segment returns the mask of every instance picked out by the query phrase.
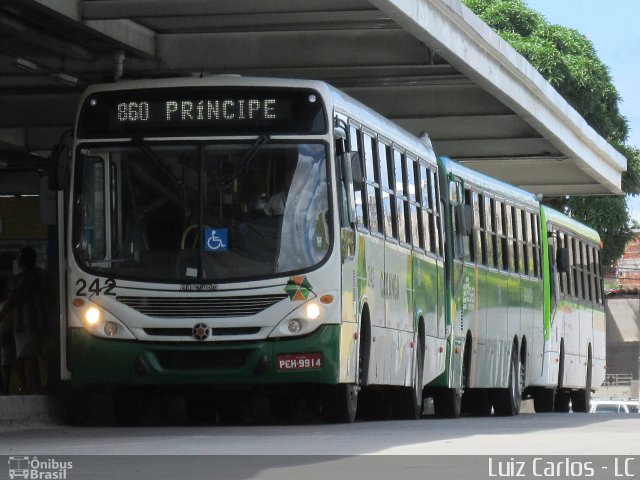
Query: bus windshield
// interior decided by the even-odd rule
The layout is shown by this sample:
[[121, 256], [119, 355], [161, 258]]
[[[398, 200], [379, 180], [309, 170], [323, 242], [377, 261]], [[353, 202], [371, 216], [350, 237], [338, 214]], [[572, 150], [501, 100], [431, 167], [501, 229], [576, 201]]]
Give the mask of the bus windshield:
[[328, 253], [331, 242], [327, 176], [326, 147], [324, 143], [268, 142], [266, 137], [262, 137], [255, 143], [193, 142], [84, 145], [78, 148], [75, 172], [73, 246], [76, 259], [82, 268], [104, 275], [150, 281], [183, 282], [232, 280], [270, 276], [307, 269], [322, 261]]

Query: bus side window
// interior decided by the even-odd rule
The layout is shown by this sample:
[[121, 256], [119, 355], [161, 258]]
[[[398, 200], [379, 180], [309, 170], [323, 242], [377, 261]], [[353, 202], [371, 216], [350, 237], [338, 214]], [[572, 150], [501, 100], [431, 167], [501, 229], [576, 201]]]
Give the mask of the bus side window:
[[584, 297], [587, 302], [592, 302], [591, 273], [591, 268], [589, 258], [589, 246], [584, 241], [581, 245], [582, 249], [582, 262], [583, 270], [584, 292], [585, 292]]
[[493, 214], [494, 208], [494, 201], [489, 197], [485, 196], [483, 197], [484, 203], [485, 225], [486, 232], [487, 266], [492, 267], [496, 267], [495, 242], [495, 223]]
[[492, 199], [492, 216], [494, 221], [495, 231], [494, 241], [495, 240], [494, 248], [495, 266], [500, 270], [507, 267], [504, 261], [503, 246], [503, 233], [502, 210], [502, 204], [500, 201]]
[[384, 224], [384, 233], [387, 238], [398, 238], [397, 229], [397, 216], [395, 210], [395, 196], [393, 190], [393, 164], [391, 161], [390, 147], [382, 141], [378, 141], [378, 155], [381, 172], [380, 176], [381, 184], [382, 201]]
[[541, 255], [541, 241], [540, 218], [537, 213], [533, 214], [532, 221], [533, 245], [533, 263], [534, 273], [536, 278], [542, 278]]
[[568, 280], [568, 292], [570, 296], [574, 297], [578, 296], [576, 283], [575, 280], [576, 276], [575, 271], [575, 264], [573, 251], [573, 240], [567, 233], [565, 236], [565, 245], [568, 249], [569, 255], [569, 270], [566, 275]]
[[483, 233], [480, 211], [480, 203], [481, 199], [479, 195], [476, 191], [472, 191], [471, 196], [472, 194], [473, 222], [473, 229], [471, 235], [473, 236], [472, 241], [473, 246], [472, 259], [479, 264], [484, 264], [484, 255], [483, 248], [484, 242], [482, 241]]
[[377, 166], [376, 150], [376, 141], [374, 137], [367, 133], [363, 133], [363, 142], [366, 173], [365, 172], [366, 184], [366, 198], [368, 226], [371, 232], [383, 233], [383, 227], [381, 201], [381, 195], [379, 181], [379, 174]]
[[[340, 223], [341, 227], [346, 228], [350, 227], [349, 216], [349, 208], [347, 196], [349, 190], [346, 183], [346, 179], [342, 178], [342, 174], [338, 173], [338, 179], [343, 179], [338, 181], [338, 189], [339, 207]], [[347, 138], [345, 130], [341, 123], [336, 120], [335, 135], [335, 142], [336, 160], [343, 158], [345, 153], [349, 151], [347, 144]], [[342, 167], [337, 160], [337, 170], [339, 172]]]
[[422, 219], [422, 215], [419, 214], [420, 208], [420, 198], [422, 193], [421, 186], [421, 181], [419, 160], [417, 161], [413, 161], [411, 166], [414, 171], [414, 183], [408, 187], [414, 191], [413, 200], [409, 202], [410, 216], [410, 223], [412, 243], [414, 247], [424, 249], [424, 239]]
[[[366, 228], [366, 208], [364, 207], [366, 204], [366, 190], [364, 187], [364, 178], [359, 178], [358, 181], [354, 181], [354, 202], [356, 210], [357, 224], [359, 228]], [[362, 152], [363, 154], [361, 133], [360, 129], [353, 125], [349, 125], [349, 136], [348, 140], [349, 144], [349, 148], [351, 152], [359, 152], [362, 159]]]
[[573, 246], [573, 266], [572, 268], [574, 276], [575, 295], [579, 299], [583, 299], [582, 282], [581, 260], [580, 257], [580, 243], [578, 239], [573, 238], [571, 239]]
[[528, 213], [523, 210], [519, 210], [520, 214], [520, 219], [519, 223], [520, 225], [520, 235], [523, 243], [522, 252], [522, 265], [524, 274], [528, 276], [531, 275], [529, 260], [531, 255], [530, 250], [531, 244], [530, 225], [528, 222]]
[[393, 161], [395, 173], [396, 209], [398, 213], [398, 234], [401, 242], [405, 242], [409, 243], [413, 241], [413, 245], [417, 247], [420, 234], [418, 231], [418, 225], [417, 212], [412, 209], [409, 213], [405, 206], [408, 193], [407, 188], [411, 189], [411, 186], [407, 186], [404, 162], [405, 155], [394, 149], [393, 154]]
[[595, 251], [595, 256], [597, 281], [596, 290], [597, 294], [598, 304], [603, 304], [604, 294], [603, 279], [602, 273], [601, 254], [600, 250], [596, 248]]
[[403, 206], [405, 213], [405, 238], [407, 243], [412, 243], [417, 245], [419, 240], [418, 238], [412, 238], [412, 226], [410, 208], [410, 203], [415, 203], [417, 198], [417, 193], [415, 189], [415, 167], [416, 159], [408, 155], [405, 155], [405, 168], [403, 177], [405, 190], [405, 197], [403, 200]]
[[[466, 226], [469, 233], [463, 237], [463, 245], [464, 259], [468, 261], [474, 262], [476, 260], [475, 251], [475, 244], [473, 236], [474, 234], [474, 224], [471, 220], [471, 224]], [[464, 193], [464, 203], [467, 207], [465, 208], [472, 208], [473, 203], [472, 198], [472, 193], [469, 188], [465, 188]], [[465, 218], [464, 221], [468, 221], [472, 219]]]

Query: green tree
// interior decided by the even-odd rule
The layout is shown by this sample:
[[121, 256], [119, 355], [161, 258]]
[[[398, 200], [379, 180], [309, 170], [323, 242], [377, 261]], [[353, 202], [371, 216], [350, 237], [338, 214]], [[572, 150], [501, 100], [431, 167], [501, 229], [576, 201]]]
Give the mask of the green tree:
[[[539, 13], [528, 7], [523, 0], [462, 0], [466, 5], [525, 57], [586, 121], [596, 131], [627, 158], [627, 170], [622, 177], [622, 188], [629, 195], [640, 195], [640, 151], [636, 148], [626, 145], [629, 131], [628, 121], [619, 111], [620, 97], [612, 81], [608, 68], [598, 57], [591, 41], [574, 29], [551, 24]], [[624, 197], [572, 197], [562, 202], [562, 206], [571, 216], [593, 227], [599, 232], [604, 243], [603, 262], [609, 264], [621, 256], [627, 243], [632, 237], [629, 213]]]

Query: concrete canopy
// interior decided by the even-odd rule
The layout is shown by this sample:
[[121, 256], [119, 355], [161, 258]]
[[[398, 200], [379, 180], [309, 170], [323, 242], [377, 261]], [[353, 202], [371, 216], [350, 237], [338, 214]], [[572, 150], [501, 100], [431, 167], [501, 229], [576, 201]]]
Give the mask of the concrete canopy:
[[427, 130], [439, 155], [447, 155], [486, 173], [545, 196], [621, 194], [621, 176], [627, 161], [590, 127], [521, 56], [457, 0], [134, 0], [4, 0], [0, 6], [0, 165], [6, 153], [47, 151], [73, 123], [79, 94], [87, 84], [124, 79], [229, 73], [248, 75], [322, 79], [335, 85], [415, 134]]

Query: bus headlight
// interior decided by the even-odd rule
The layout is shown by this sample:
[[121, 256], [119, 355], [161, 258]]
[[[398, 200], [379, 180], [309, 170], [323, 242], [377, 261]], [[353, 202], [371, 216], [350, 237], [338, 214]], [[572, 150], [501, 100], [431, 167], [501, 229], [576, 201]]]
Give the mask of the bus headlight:
[[84, 316], [84, 318], [87, 324], [91, 326], [95, 325], [99, 322], [101, 318], [101, 314], [99, 309], [95, 307], [90, 307], [85, 311]]
[[302, 329], [302, 324], [300, 320], [296, 319], [290, 319], [288, 323], [288, 329], [290, 333], [295, 334], [299, 333]]
[[106, 336], [112, 337], [116, 336], [118, 332], [118, 325], [114, 322], [108, 321], [104, 323], [103, 329]]
[[312, 302], [307, 305], [305, 311], [306, 317], [311, 320], [316, 320], [320, 315], [320, 310], [319, 306], [315, 303]]
[[101, 305], [88, 305], [85, 309], [78, 311], [76, 319], [81, 321], [84, 327], [88, 332], [97, 337], [116, 339], [136, 339], [131, 331], [117, 318]]
[[270, 338], [276, 338], [307, 335], [315, 331], [322, 325], [328, 323], [335, 324], [340, 322], [339, 312], [337, 311], [334, 293], [330, 293], [318, 298], [311, 299], [307, 302], [298, 306], [281, 320], [274, 328], [269, 335]]

